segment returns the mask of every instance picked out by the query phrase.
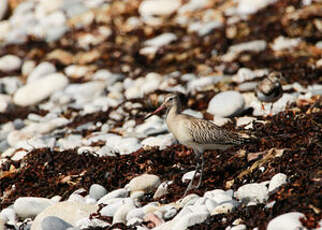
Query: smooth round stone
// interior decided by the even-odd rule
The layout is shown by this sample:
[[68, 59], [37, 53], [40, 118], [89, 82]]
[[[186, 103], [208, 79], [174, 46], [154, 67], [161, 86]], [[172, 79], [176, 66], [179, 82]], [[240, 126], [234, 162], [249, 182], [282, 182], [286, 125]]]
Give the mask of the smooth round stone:
[[144, 174], [134, 178], [130, 181], [128, 185], [128, 189], [132, 192], [137, 191], [141, 191], [148, 192], [152, 191], [157, 188], [160, 184], [161, 182], [159, 177], [155, 175], [149, 174]]
[[134, 200], [139, 200], [143, 198], [145, 193], [144, 191], [135, 191], [131, 192], [130, 198]]
[[175, 222], [175, 223], [172, 229], [186, 229], [191, 226], [204, 222], [209, 216], [209, 213], [207, 212], [202, 212], [200, 213], [194, 213], [188, 214], [184, 216]]
[[25, 29], [23, 28], [15, 28], [11, 30], [7, 33], [6, 40], [7, 44], [21, 44], [25, 42], [26, 42], [27, 38], [27, 34]]
[[[20, 58], [14, 55], [9, 55], [11, 54], [7, 55], [6, 55], [0, 58], [0, 71], [5, 72], [9, 72], [18, 70], [21, 66], [22, 62]], [[1, 9], [1, 5], [0, 3], [0, 7]]]
[[278, 216], [273, 219], [268, 223], [267, 230], [293, 230], [302, 229], [303, 227], [302, 222], [301, 224], [300, 218], [305, 218], [305, 215], [301, 213], [297, 212], [292, 212], [284, 214]]
[[201, 199], [199, 198], [201, 197], [196, 194], [190, 194], [181, 199], [176, 202], [180, 208], [191, 205], [194, 205], [197, 201], [197, 200]]
[[[159, 47], [164, 46], [168, 44], [177, 39], [177, 37], [175, 34], [171, 33], [164, 33], [160, 35], [151, 39], [145, 41], [144, 43], [146, 46], [150, 46]], [[146, 75], [146, 80], [160, 80], [158, 81], [162, 80], [159, 78], [162, 76], [156, 73], [150, 73]], [[151, 76], [154, 75], [153, 77]]]
[[69, 120], [65, 118], [59, 117], [60, 118], [55, 118], [46, 122], [32, 123], [20, 130], [14, 130], [9, 133], [7, 137], [7, 139], [8, 143], [12, 146], [14, 146], [20, 142], [23, 141], [27, 140], [38, 134], [45, 134], [51, 131], [60, 126], [66, 125], [69, 121]]
[[14, 224], [16, 221], [16, 215], [15, 211], [11, 208], [7, 208], [3, 209], [0, 213], [0, 219], [2, 219], [7, 223]]
[[87, 218], [90, 214], [96, 212], [98, 208], [96, 205], [90, 204], [81, 203], [69, 201], [64, 201], [55, 204], [47, 208], [38, 215], [36, 216], [31, 227], [31, 230], [37, 230], [41, 229], [41, 224], [44, 219], [49, 216], [55, 216], [72, 225], [75, 226], [77, 222], [78, 221], [83, 218]]
[[34, 81], [18, 89], [14, 95], [14, 96], [13, 100], [15, 104], [22, 106], [27, 106], [37, 104], [48, 97], [53, 93], [64, 88], [65, 88], [68, 83], [68, 80], [63, 74], [57, 73], [46, 76], [40, 80]]
[[157, 199], [167, 194], [168, 192], [168, 185], [172, 184], [172, 182], [168, 181], [164, 181], [166, 182], [162, 182], [158, 187], [156, 191], [153, 196], [154, 199]]
[[141, 93], [146, 94], [150, 93], [158, 89], [159, 88], [162, 81], [162, 76], [160, 74], [154, 73], [150, 73], [146, 75], [144, 83], [141, 86]]
[[161, 118], [157, 116], [151, 116], [151, 117], [147, 119], [144, 123], [136, 126], [135, 131], [137, 133], [142, 136], [146, 136], [154, 134], [161, 133], [167, 130], [166, 126]]
[[82, 2], [83, 1], [74, 1], [76, 0], [70, 1], [64, 1], [63, 9], [66, 11], [68, 17], [71, 18], [78, 15], [85, 13], [88, 9]]
[[256, 120], [256, 118], [254, 117], [243, 116], [245, 117], [241, 117], [237, 118], [236, 126], [239, 127], [245, 125], [247, 125], [243, 128], [247, 129], [249, 129], [253, 128], [253, 126], [252, 122]]
[[228, 117], [236, 115], [243, 111], [245, 103], [243, 96], [238, 92], [234, 91], [225, 91], [227, 92], [222, 92], [213, 97], [210, 101], [208, 107], [207, 112], [208, 112], [216, 116], [224, 117]]
[[282, 185], [286, 183], [287, 177], [288, 176], [282, 173], [277, 173], [279, 174], [274, 175], [271, 180], [269, 184], [269, 186], [268, 191], [271, 192], [273, 191]]
[[0, 21], [3, 19], [6, 14], [6, 13], [8, 9], [8, 0], [1, 0], [0, 3]]
[[45, 198], [35, 197], [20, 197], [14, 202], [14, 206], [13, 207], [17, 215], [22, 218], [33, 217], [37, 215], [43, 211], [45, 209], [50, 206], [54, 204], [54, 202], [50, 200]]
[[172, 134], [162, 134], [164, 135], [152, 136], [154, 137], [149, 137], [143, 140], [141, 143], [144, 146], [158, 146], [160, 150], [162, 150], [174, 144], [175, 144], [176, 140], [173, 136]]
[[114, 216], [114, 215], [120, 206], [129, 201], [127, 200], [129, 199], [122, 199], [120, 200], [115, 202], [111, 204], [109, 204], [100, 210], [100, 214], [103, 216], [107, 216], [110, 217]]
[[203, 118], [203, 114], [201, 112], [190, 109], [187, 109], [185, 110], [181, 113], [193, 116], [197, 118]]
[[130, 200], [130, 201], [124, 204], [120, 207], [118, 208], [113, 217], [113, 221], [112, 224], [121, 223], [122, 223], [126, 224], [127, 220], [126, 219], [128, 213], [132, 210], [136, 208], [134, 204], [133, 200]]
[[41, 223], [41, 226], [42, 230], [66, 230], [68, 228], [73, 227], [73, 226], [60, 218], [55, 216], [46, 216]]
[[35, 68], [36, 66], [36, 62], [32, 60], [28, 60], [24, 61], [24, 62], [22, 66], [21, 71], [24, 76], [26, 76], [32, 73], [32, 72]]
[[228, 213], [232, 211], [234, 207], [233, 203], [231, 202], [227, 202], [225, 203], [224, 203], [220, 205], [217, 206], [211, 213], [211, 215], [215, 215], [224, 213]]
[[9, 96], [0, 94], [0, 113], [2, 113], [6, 111], [8, 106], [10, 102], [10, 98]]
[[0, 84], [3, 85], [3, 93], [12, 95], [22, 84], [21, 80], [17, 77], [9, 76], [11, 77], [5, 77], [0, 79]]
[[166, 220], [173, 218], [177, 213], [177, 209], [174, 207], [169, 206], [169, 207], [166, 208], [166, 210], [163, 215], [163, 218]]
[[[191, 181], [191, 180], [193, 177], [195, 173], [195, 170], [188, 172], [183, 175], [181, 180], [183, 183], [187, 183], [187, 182]], [[199, 177], [200, 173], [196, 173], [195, 177]]]
[[96, 202], [97, 200], [93, 198], [88, 195], [84, 197], [85, 199], [85, 203], [90, 204], [96, 204]]
[[243, 201], [249, 202], [262, 203], [268, 199], [268, 190], [264, 183], [253, 183], [251, 184], [247, 184], [242, 186], [238, 188], [237, 192], [235, 192], [235, 196], [238, 200]]
[[209, 76], [207, 77], [203, 77], [192, 80], [190, 82], [189, 81], [187, 86], [188, 90], [189, 91], [198, 91], [203, 89], [209, 87], [209, 85], [213, 85], [223, 80], [223, 76]]
[[118, 189], [110, 192], [102, 197], [98, 200], [98, 204], [104, 203], [109, 200], [116, 198], [123, 198], [128, 197], [129, 193], [129, 191], [123, 188], [119, 189]]
[[[33, 70], [29, 75], [27, 81], [29, 83], [37, 80], [42, 78], [43, 77], [56, 72], [56, 67], [52, 64], [48, 62], [43, 62], [41, 63], [33, 69]], [[32, 65], [31, 63], [30, 65]]]
[[104, 196], [107, 192], [105, 188], [102, 186], [98, 184], [94, 184], [90, 186], [89, 193], [90, 197], [91, 197], [97, 200]]
[[110, 86], [114, 84], [114, 83], [123, 79], [124, 77], [123, 75], [119, 74], [114, 74], [109, 71], [104, 69], [100, 69], [93, 74], [92, 78], [95, 80], [105, 80], [107, 85]]
[[59, 39], [68, 31], [68, 27], [66, 26], [55, 26], [50, 28], [46, 31], [46, 35], [45, 39], [47, 42], [51, 42], [55, 41]]
[[78, 104], [82, 104], [86, 102], [92, 101], [103, 93], [105, 86], [104, 82], [100, 81], [92, 81], [87, 83], [79, 84], [72, 84], [68, 85], [64, 91], [67, 94], [71, 96], [75, 99]]
[[161, 16], [164, 15], [169, 15], [173, 13], [178, 9], [181, 4], [181, 1], [177, 0], [145, 0], [140, 4], [139, 8], [139, 12], [141, 16], [146, 17], [157, 15]]
[[135, 208], [131, 210], [127, 213], [126, 218], [126, 220], [129, 221], [134, 218], [138, 218], [143, 219], [143, 218], [145, 214], [144, 210], [141, 208]]
[[250, 91], [255, 89], [257, 85], [257, 82], [247, 82], [240, 84], [238, 87], [239, 91], [243, 92], [244, 91]]
[[128, 137], [130, 138], [122, 138], [122, 139], [117, 148], [117, 150], [120, 154], [121, 155], [125, 155], [130, 154], [138, 150], [142, 147], [141, 143], [139, 143], [138, 139], [133, 137], [134, 138]]
[[250, 69], [246, 68], [240, 68], [237, 73], [237, 75], [233, 77], [233, 80], [240, 83], [246, 81], [253, 80], [256, 76], [254, 72]]
[[246, 230], [247, 229], [246, 225], [242, 224], [238, 224], [240, 225], [233, 226], [230, 230]]
[[214, 210], [218, 205], [219, 204], [215, 201], [211, 199], [207, 199], [205, 203], [205, 204], [207, 208], [209, 213], [212, 213]]

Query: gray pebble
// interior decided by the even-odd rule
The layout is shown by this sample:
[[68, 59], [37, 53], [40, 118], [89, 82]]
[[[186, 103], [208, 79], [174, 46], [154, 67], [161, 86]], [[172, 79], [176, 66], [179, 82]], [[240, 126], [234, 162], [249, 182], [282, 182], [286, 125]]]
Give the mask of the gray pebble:
[[91, 186], [89, 192], [90, 197], [91, 197], [97, 200], [104, 196], [107, 192], [105, 188], [102, 186], [98, 184], [94, 184], [92, 185]]
[[73, 226], [62, 219], [58, 217], [54, 216], [47, 216], [46, 219], [45, 217], [41, 223], [42, 230], [66, 230], [68, 228], [73, 227]]

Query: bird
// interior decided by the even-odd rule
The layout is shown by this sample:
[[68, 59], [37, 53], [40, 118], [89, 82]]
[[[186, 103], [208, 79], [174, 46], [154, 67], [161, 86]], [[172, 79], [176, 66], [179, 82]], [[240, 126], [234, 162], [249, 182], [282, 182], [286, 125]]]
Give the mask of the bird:
[[[194, 173], [186, 190], [184, 196], [193, 188], [197, 188], [201, 185], [204, 163], [204, 158], [203, 154], [205, 150], [225, 150], [231, 147], [245, 144], [253, 141], [253, 137], [246, 137], [241, 133], [227, 130], [214, 124], [214, 123], [208, 120], [191, 116], [192, 115], [182, 114], [182, 103], [178, 94], [176, 93], [172, 93], [166, 96], [162, 104], [153, 112], [147, 115], [145, 119], [159, 113], [164, 110], [166, 110], [166, 122], [168, 129], [173, 135], [179, 143], [193, 150], [197, 161]], [[193, 186], [193, 182], [195, 178], [196, 174], [200, 169], [200, 175], [199, 180], [196, 186]], [[201, 159], [201, 165], [200, 162], [200, 157]]]
[[268, 76], [258, 83], [255, 89], [255, 94], [258, 99], [258, 100], [262, 102], [262, 108], [264, 111], [264, 107], [263, 103], [265, 102], [267, 103], [272, 102], [270, 111], [271, 110], [274, 102], [275, 102], [281, 98], [283, 94], [283, 91], [282, 86], [280, 82], [280, 79], [284, 79], [282, 73], [273, 71], [275, 72], [270, 73]]

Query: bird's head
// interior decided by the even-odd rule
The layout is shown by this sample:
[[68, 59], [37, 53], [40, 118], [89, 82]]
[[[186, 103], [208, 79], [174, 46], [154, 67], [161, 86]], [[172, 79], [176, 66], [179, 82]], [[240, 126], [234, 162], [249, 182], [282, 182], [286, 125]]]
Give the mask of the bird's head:
[[152, 116], [153, 115], [157, 114], [162, 111], [166, 109], [168, 109], [174, 106], [177, 106], [181, 105], [180, 99], [178, 94], [172, 93], [166, 96], [162, 104], [153, 112], [147, 115], [145, 118], [146, 119]]

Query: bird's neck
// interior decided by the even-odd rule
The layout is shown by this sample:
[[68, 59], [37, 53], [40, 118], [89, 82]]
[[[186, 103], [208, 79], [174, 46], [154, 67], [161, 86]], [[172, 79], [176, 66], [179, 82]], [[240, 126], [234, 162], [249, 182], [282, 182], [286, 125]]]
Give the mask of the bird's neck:
[[167, 119], [170, 119], [181, 113], [182, 109], [182, 106], [179, 104], [175, 105], [174, 105], [169, 108], [168, 108], [166, 116]]

